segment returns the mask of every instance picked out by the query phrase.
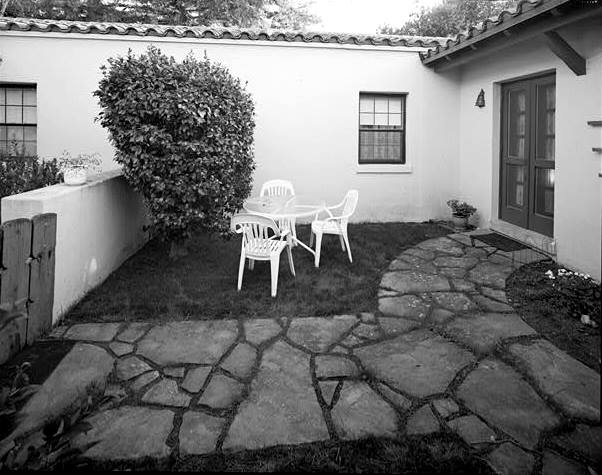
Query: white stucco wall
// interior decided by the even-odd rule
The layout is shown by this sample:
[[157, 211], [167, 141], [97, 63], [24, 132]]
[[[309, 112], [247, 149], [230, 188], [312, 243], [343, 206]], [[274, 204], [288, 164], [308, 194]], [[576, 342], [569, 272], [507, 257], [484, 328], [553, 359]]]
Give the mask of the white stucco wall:
[[[600, 146], [600, 130], [587, 125], [587, 121], [602, 119], [602, 28], [599, 23], [591, 22], [558, 31], [587, 61], [587, 75], [577, 76], [537, 38], [511, 47], [461, 67], [459, 182], [460, 196], [476, 205], [479, 210], [480, 224], [486, 226], [497, 221], [498, 211], [500, 111], [501, 83], [535, 73], [556, 71], [556, 150], [554, 239], [559, 263], [580, 270], [600, 279], [601, 208], [600, 203], [599, 155], [592, 152], [592, 147]], [[485, 90], [486, 107], [479, 109], [473, 105], [480, 88]]]
[[[257, 165], [254, 180], [254, 194], [265, 180], [275, 178], [291, 179], [297, 192], [323, 197], [330, 204], [338, 203], [348, 189], [357, 188], [361, 194], [355, 221], [417, 221], [448, 215], [445, 203], [458, 187], [456, 182], [459, 127], [456, 119], [459, 100], [456, 74], [440, 75], [421, 65], [416, 49], [243, 41], [147, 38], [128, 36], [1, 32], [0, 37], [0, 81], [36, 83], [38, 99], [38, 151], [41, 156], [57, 156], [64, 148], [72, 152], [99, 152], [104, 158], [105, 168], [113, 168], [113, 152], [104, 129], [93, 120], [100, 110], [92, 94], [101, 78], [100, 67], [109, 57], [126, 54], [129, 47], [137, 54], [154, 42], [166, 53], [180, 59], [191, 51], [200, 58], [206, 52], [210, 58], [227, 66], [233, 74], [246, 81], [256, 104], [255, 152]], [[406, 150], [407, 166], [358, 166], [358, 111], [360, 91], [407, 93]], [[401, 170], [406, 173], [381, 173]]]
[[87, 184], [80, 186], [55, 185], [3, 198], [1, 204], [2, 222], [20, 218], [29, 218], [40, 213], [57, 213], [57, 231], [55, 253], [55, 282], [53, 312], [53, 323], [57, 322], [63, 314], [89, 291], [104, 280], [147, 241], [148, 233], [142, 230], [146, 220], [146, 209], [140, 196], [131, 189], [119, 172], [109, 171], [90, 178]]

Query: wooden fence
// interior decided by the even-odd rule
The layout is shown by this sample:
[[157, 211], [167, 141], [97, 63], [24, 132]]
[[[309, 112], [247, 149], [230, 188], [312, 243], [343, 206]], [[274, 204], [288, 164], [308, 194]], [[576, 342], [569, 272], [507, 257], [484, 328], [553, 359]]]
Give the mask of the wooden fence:
[[51, 328], [54, 290], [56, 226], [56, 213], [37, 214], [30, 219], [18, 219], [5, 222], [0, 228], [0, 365], [6, 361], [26, 345], [31, 343], [42, 334]]

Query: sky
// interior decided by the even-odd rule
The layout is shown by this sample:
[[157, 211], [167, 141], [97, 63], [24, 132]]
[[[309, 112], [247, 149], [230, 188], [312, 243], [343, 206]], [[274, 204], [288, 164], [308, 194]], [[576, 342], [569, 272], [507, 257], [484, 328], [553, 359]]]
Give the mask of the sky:
[[411, 12], [416, 10], [423, 6], [432, 7], [443, 0], [314, 0], [309, 9], [323, 21], [319, 24], [310, 26], [311, 30], [339, 32], [347, 32], [373, 34], [377, 31], [378, 27], [387, 24], [394, 26], [401, 26], [408, 18]]

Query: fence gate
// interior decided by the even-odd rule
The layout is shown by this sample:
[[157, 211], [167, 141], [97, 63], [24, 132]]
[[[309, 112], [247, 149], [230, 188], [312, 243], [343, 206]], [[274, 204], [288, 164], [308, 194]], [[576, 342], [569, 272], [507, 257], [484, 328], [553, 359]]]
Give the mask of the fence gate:
[[56, 213], [35, 215], [32, 219], [18, 219], [5, 222], [0, 229], [0, 365], [6, 361], [26, 345], [31, 343], [43, 333], [51, 328], [54, 285], [56, 226]]

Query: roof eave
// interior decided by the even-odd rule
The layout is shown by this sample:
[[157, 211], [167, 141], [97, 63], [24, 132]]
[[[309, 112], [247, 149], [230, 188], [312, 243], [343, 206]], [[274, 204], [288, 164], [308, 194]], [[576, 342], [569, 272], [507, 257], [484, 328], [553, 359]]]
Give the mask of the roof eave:
[[422, 63], [437, 70], [450, 69], [497, 50], [542, 34], [588, 17], [602, 13], [602, 4], [578, 4], [570, 0], [548, 0], [537, 5], [527, 11], [505, 19], [502, 14], [497, 24], [479, 30], [474, 28], [452, 40], [448, 41], [446, 45], [437, 47], [421, 54]]

